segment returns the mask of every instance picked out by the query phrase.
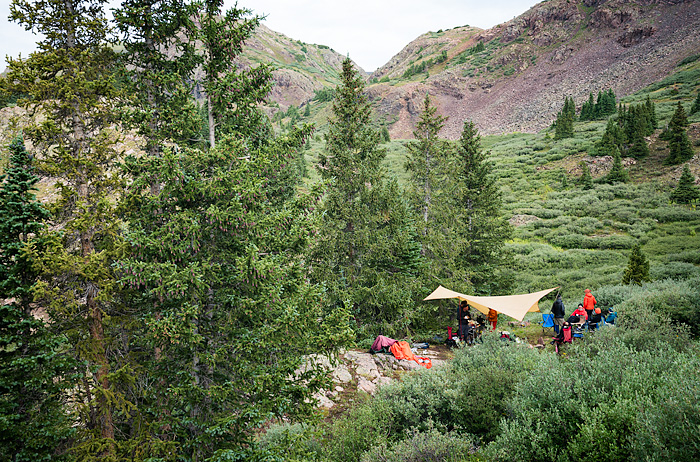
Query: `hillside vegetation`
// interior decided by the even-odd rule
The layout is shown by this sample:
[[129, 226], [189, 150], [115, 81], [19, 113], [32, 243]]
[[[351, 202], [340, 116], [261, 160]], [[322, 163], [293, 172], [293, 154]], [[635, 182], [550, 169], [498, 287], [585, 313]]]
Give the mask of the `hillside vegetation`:
[[[485, 32], [466, 27], [428, 34], [424, 45], [406, 49], [393, 70], [367, 77], [352, 61], [321, 45], [304, 44], [259, 27], [261, 18], [238, 6], [224, 11], [220, 0], [198, 2], [124, 1], [109, 20], [99, 1], [13, 1], [12, 20], [45, 35], [28, 59], [12, 59], [0, 83], [3, 116], [0, 127], [0, 461], [131, 462], [325, 461], [692, 460], [700, 443], [699, 425], [700, 193], [700, 59], [687, 51], [695, 44], [695, 2], [597, 0], [544, 2], [509, 23]], [[414, 342], [443, 343], [447, 326], [455, 326], [455, 300], [422, 301], [438, 284], [472, 295], [502, 295], [559, 287], [569, 314], [587, 289], [594, 291], [599, 308], [616, 310], [619, 321], [556, 349], [543, 339], [536, 350], [529, 342], [545, 334], [534, 312], [512, 329], [526, 341], [510, 341], [491, 331], [445, 355], [453, 361], [415, 374], [395, 373], [384, 381], [358, 366], [340, 389], [328, 367], [352, 348], [366, 349], [379, 334]], [[319, 399], [344, 401], [332, 415], [319, 408]], [[603, 47], [609, 51], [598, 68], [585, 66]], [[540, 303], [547, 313], [554, 292]], [[633, 79], [619, 72], [629, 62]]]
[[[612, 167], [612, 158], [596, 156], [596, 146], [605, 131], [606, 121], [575, 122], [575, 137], [556, 141], [551, 127], [535, 134], [519, 133], [483, 136], [483, 144], [494, 167], [493, 172], [504, 194], [504, 214], [516, 227], [514, 238], [507, 246], [515, 255], [514, 292], [522, 293], [561, 285], [565, 297], [578, 298], [585, 288], [618, 283], [626, 266], [629, 250], [638, 242], [651, 260], [651, 272], [655, 279], [698, 275], [700, 244], [700, 213], [696, 209], [670, 204], [669, 197], [681, 174], [682, 166], [666, 166], [663, 161], [668, 155], [668, 142], [658, 139], [680, 100], [689, 110], [700, 88], [700, 61], [694, 60], [676, 68], [672, 74], [638, 92], [620, 99], [623, 104], [641, 103], [649, 96], [656, 105], [660, 126], [649, 139], [651, 154], [642, 159], [625, 158], [631, 179], [629, 183], [599, 184], [586, 191], [577, 183], [582, 173], [580, 162], [585, 162], [591, 170], [594, 179], [602, 179]], [[385, 167], [402, 182], [406, 183], [407, 175], [404, 167], [407, 140], [392, 140], [386, 144]], [[313, 166], [324, 145], [321, 136], [315, 136], [306, 152], [308, 183], [318, 181]], [[697, 154], [700, 141], [700, 113], [691, 114], [689, 132]], [[688, 164], [696, 178], [700, 178], [700, 164], [697, 156]]]

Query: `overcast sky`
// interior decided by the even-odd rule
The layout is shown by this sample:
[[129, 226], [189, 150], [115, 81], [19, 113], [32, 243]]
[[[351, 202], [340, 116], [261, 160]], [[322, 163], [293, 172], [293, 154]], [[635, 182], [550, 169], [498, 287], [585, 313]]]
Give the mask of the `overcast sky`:
[[[303, 42], [327, 45], [343, 55], [348, 55], [366, 71], [371, 72], [387, 62], [407, 44], [425, 32], [468, 25], [486, 29], [511, 19], [523, 13], [538, 2], [533, 0], [273, 0], [239, 0], [239, 7], [252, 8], [255, 14], [268, 16], [263, 23], [273, 30]], [[0, 0], [0, 57], [26, 55], [35, 49], [36, 37], [8, 19], [10, 0]], [[234, 5], [234, 0], [225, 0], [227, 7]], [[119, 0], [112, 0], [111, 5], [117, 5]]]

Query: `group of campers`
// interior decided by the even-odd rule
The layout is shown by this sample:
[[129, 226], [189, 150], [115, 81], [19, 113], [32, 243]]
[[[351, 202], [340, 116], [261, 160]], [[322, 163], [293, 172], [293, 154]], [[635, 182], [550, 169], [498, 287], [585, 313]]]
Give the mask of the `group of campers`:
[[613, 307], [602, 310], [595, 306], [597, 302], [590, 289], [586, 289], [584, 296], [583, 303], [579, 303], [577, 307], [570, 316], [566, 317], [566, 311], [560, 294], [558, 293], [551, 310], [553, 317], [555, 334], [559, 337], [563, 337], [565, 330], [573, 328], [582, 331], [586, 329], [593, 330], [599, 327], [600, 322], [609, 325], [614, 325], [617, 317], [617, 313]]
[[[572, 328], [581, 331], [586, 329], [593, 330], [598, 328], [599, 324], [614, 325], [618, 314], [613, 307], [603, 309], [596, 307], [597, 302], [590, 289], [586, 289], [583, 300], [568, 318], [561, 295], [558, 293], [551, 309], [554, 323], [554, 330], [557, 337], [561, 337]], [[491, 331], [496, 329], [498, 318], [498, 312], [490, 308], [486, 318], [480, 313], [473, 319], [470, 313], [470, 308], [467, 301], [462, 300], [459, 306], [458, 318], [459, 320], [458, 339], [470, 344], [480, 337], [481, 333], [488, 325]]]

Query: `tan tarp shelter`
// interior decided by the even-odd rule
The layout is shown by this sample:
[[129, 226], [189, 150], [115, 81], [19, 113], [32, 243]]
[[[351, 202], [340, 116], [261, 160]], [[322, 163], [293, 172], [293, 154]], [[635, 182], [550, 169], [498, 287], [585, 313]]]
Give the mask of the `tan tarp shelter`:
[[475, 308], [486, 315], [491, 308], [498, 312], [509, 316], [521, 322], [527, 312], [535, 312], [539, 311], [538, 303], [541, 298], [553, 291], [557, 289], [557, 287], [533, 293], [516, 295], [502, 296], [475, 296], [462, 294], [440, 286], [423, 300], [430, 300], [454, 298], [467, 301], [471, 307]]

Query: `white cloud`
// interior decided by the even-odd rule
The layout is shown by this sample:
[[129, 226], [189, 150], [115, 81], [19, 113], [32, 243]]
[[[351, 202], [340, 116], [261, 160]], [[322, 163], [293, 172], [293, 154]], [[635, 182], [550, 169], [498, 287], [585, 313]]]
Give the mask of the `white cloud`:
[[[523, 13], [535, 4], [536, 0], [433, 0], [429, 1], [407, 0], [259, 0], [253, 1], [239, 0], [239, 6], [253, 9], [255, 14], [268, 15], [264, 24], [271, 29], [297, 40], [329, 46], [341, 54], [349, 54], [351, 58], [367, 71], [372, 71], [384, 64], [412, 40], [426, 32], [466, 25], [476, 26], [485, 29], [509, 20]], [[21, 52], [23, 56], [34, 50], [36, 37], [18, 25], [8, 21], [9, 9], [9, 0], [0, 0], [0, 56], [9, 55], [15, 57]], [[226, 0], [226, 7], [232, 7], [235, 0]], [[111, 0], [110, 5], [118, 4], [118, 0]]]

